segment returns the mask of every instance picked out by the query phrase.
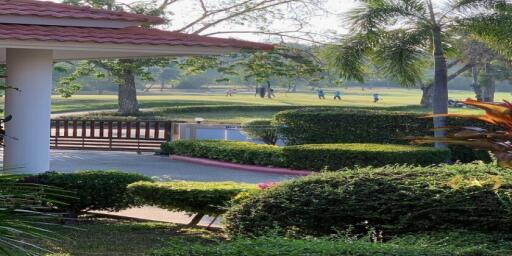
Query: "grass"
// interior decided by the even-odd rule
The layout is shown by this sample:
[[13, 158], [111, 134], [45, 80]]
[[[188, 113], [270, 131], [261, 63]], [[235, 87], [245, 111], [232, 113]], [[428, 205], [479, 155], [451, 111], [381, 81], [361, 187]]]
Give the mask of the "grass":
[[188, 228], [182, 225], [178, 225], [165, 223], [147, 222], [136, 222], [113, 220], [97, 220], [91, 221], [56, 230], [68, 240], [62, 241], [45, 242], [44, 246], [52, 251], [52, 253], [47, 256], [135, 256], [144, 255], [146, 252], [166, 246], [170, 240], [178, 238], [184, 242], [191, 243], [206, 243], [213, 240], [223, 239], [221, 231], [208, 231], [204, 229], [198, 229]]
[[[406, 89], [394, 88], [390, 89], [378, 88], [362, 90], [357, 88], [343, 89], [342, 101], [335, 101], [330, 97], [333, 92], [327, 92], [327, 100], [319, 100], [313, 92], [289, 93], [278, 93], [275, 99], [259, 98], [250, 93], [242, 93], [229, 97], [220, 94], [174, 94], [170, 95], [162, 94], [153, 95], [143, 94], [138, 97], [141, 108], [146, 110], [141, 114], [136, 116], [121, 118], [135, 119], [186, 120], [190, 121], [197, 117], [201, 117], [210, 122], [239, 123], [254, 119], [269, 118], [277, 112], [287, 108], [295, 108], [305, 106], [333, 106], [377, 108], [401, 111], [422, 112], [428, 112], [428, 109], [421, 108], [418, 104], [422, 93], [417, 89]], [[88, 118], [121, 119], [115, 112], [117, 106], [116, 95], [76, 95], [69, 99], [65, 99], [58, 96], [53, 97], [52, 113], [59, 113], [106, 110], [99, 113], [89, 114], [83, 117]], [[473, 96], [472, 91], [450, 91], [450, 98], [461, 100]], [[477, 113], [477, 110], [452, 108], [450, 113]], [[496, 100], [510, 99], [510, 94], [500, 92], [496, 94]], [[380, 93], [382, 100], [376, 104], [372, 102], [372, 93]], [[238, 106], [257, 106], [262, 107], [255, 109], [237, 109]], [[210, 110], [189, 108], [184, 111], [183, 107], [201, 107], [201, 106], [210, 108]], [[221, 106], [233, 106], [233, 109], [215, 109]], [[271, 108], [275, 106], [280, 108]]]
[[[227, 241], [221, 231], [210, 231], [198, 228], [194, 229], [180, 225], [152, 222], [139, 222], [102, 219], [104, 220], [92, 220], [65, 228], [59, 228], [59, 232], [69, 240], [57, 242], [45, 242], [45, 247], [50, 249], [54, 252], [45, 256], [135, 256], [148, 255], [151, 251], [159, 250], [171, 253], [161, 255], [190, 255], [185, 252], [190, 250], [199, 251], [216, 251], [215, 248], [224, 248], [225, 254], [235, 247], [230, 247], [231, 242]], [[420, 250], [443, 250], [457, 252], [478, 248], [488, 250], [500, 255], [509, 255], [512, 251], [512, 236], [503, 234], [481, 234], [473, 232], [459, 231], [452, 232], [417, 234], [408, 235], [393, 239], [384, 243], [384, 247], [416, 248]], [[234, 243], [251, 255], [262, 255], [253, 253], [259, 250], [267, 252], [286, 250], [284, 247], [299, 243], [286, 240], [277, 239], [258, 242], [242, 241]], [[377, 248], [382, 244], [372, 244], [362, 241], [342, 242], [346, 238], [340, 237], [339, 244], [331, 240], [318, 241], [311, 244], [315, 250], [324, 251], [331, 251], [333, 246], [345, 247], [353, 245], [357, 247]], [[480, 254], [460, 254], [464, 255], [482, 255]], [[306, 255], [298, 254], [296, 250], [294, 255]], [[382, 255], [395, 255], [393, 254], [378, 254]], [[307, 254], [311, 255], [322, 255], [320, 254]], [[305, 246], [296, 246], [300, 248]]]

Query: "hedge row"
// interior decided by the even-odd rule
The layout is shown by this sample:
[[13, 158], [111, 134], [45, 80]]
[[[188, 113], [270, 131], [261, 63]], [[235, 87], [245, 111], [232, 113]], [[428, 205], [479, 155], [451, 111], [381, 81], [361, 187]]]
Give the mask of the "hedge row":
[[512, 232], [512, 170], [498, 168], [482, 164], [462, 165], [427, 167], [393, 166], [378, 168], [361, 168], [332, 173], [324, 173], [288, 181], [250, 197], [232, 208], [224, 216], [226, 231], [232, 235], [264, 235], [270, 230], [277, 229], [284, 233], [291, 232], [319, 236], [334, 234], [340, 230], [352, 228], [354, 232], [365, 233], [371, 227], [383, 232], [385, 237], [403, 233], [461, 229], [486, 232]]
[[[410, 143], [402, 138], [408, 136], [414, 136], [431, 135], [432, 123], [432, 118], [423, 118], [424, 114], [418, 113], [398, 112], [378, 110], [353, 109], [345, 108], [304, 108], [306, 109], [283, 111], [276, 114], [275, 121], [279, 128], [279, 135], [290, 145], [334, 143], [371, 143], [394, 144], [407, 144]], [[490, 161], [489, 153], [485, 152], [475, 152], [463, 146], [452, 147], [452, 160], [466, 162], [477, 160]], [[447, 120], [449, 126], [472, 126], [487, 127], [481, 122], [463, 119], [451, 119]]]
[[173, 182], [137, 182], [129, 185], [128, 188], [129, 193], [135, 196], [142, 204], [157, 206], [172, 211], [184, 211], [189, 213], [215, 215], [219, 215], [225, 212], [229, 206], [230, 202], [242, 193], [250, 193], [257, 190], [256, 185], [230, 182], [200, 182], [177, 181]]
[[280, 167], [318, 171], [325, 168], [335, 170], [346, 167], [357, 166], [382, 166], [390, 164], [403, 164], [430, 165], [444, 162], [448, 159], [450, 154], [448, 150], [441, 150], [428, 147], [421, 147], [402, 145], [358, 144], [328, 144], [281, 147], [255, 144], [246, 142], [199, 140], [182, 140], [163, 144], [162, 150], [166, 152], [179, 155], [219, 160], [229, 162], [255, 165]]
[[149, 177], [133, 173], [126, 173], [115, 171], [82, 171], [74, 173], [66, 173], [48, 172], [41, 174], [32, 176], [28, 176], [22, 179], [22, 182], [27, 183], [46, 185], [63, 189], [66, 192], [56, 194], [54, 200], [60, 202], [53, 206], [58, 210], [67, 212], [70, 217], [77, 217], [79, 213], [93, 210], [110, 211], [119, 211], [137, 205], [133, 196], [127, 193], [127, 186], [132, 183], [139, 181], [152, 181]]
[[341, 241], [322, 239], [288, 239], [280, 237], [271, 237], [267, 238], [262, 237], [253, 239], [239, 239], [229, 242], [219, 242], [211, 244], [192, 244], [177, 240], [172, 242], [163, 249], [157, 250], [149, 254], [152, 256], [201, 256], [205, 255], [212, 256], [280, 256], [288, 255], [297, 256], [378, 256], [429, 256], [433, 255], [442, 256], [460, 256], [467, 255], [492, 256], [497, 255], [487, 251], [479, 250], [454, 252], [444, 249], [433, 249], [416, 246], [401, 246], [357, 241], [353, 242]]

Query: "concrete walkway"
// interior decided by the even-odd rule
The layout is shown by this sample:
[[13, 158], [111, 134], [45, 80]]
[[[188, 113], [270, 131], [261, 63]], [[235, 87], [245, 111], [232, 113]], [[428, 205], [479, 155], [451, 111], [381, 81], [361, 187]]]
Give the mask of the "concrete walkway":
[[[292, 178], [295, 176], [244, 171], [207, 166], [173, 160], [166, 156], [160, 156], [149, 153], [138, 154], [133, 152], [91, 151], [55, 150], [51, 150], [51, 170], [61, 172], [73, 172], [81, 170], [115, 170], [140, 173], [162, 181], [171, 180], [212, 181], [229, 181], [253, 183], [272, 181], [280, 181]], [[185, 213], [179, 212], [171, 212], [159, 208], [146, 206], [141, 208], [133, 208], [110, 214], [120, 216], [151, 220], [187, 224], [192, 218]], [[200, 224], [206, 226], [213, 220], [210, 216], [206, 216]], [[220, 218], [212, 225], [220, 228]], [[0, 159], [3, 158], [3, 150], [0, 150]]]
[[[293, 178], [293, 176], [276, 174], [260, 173], [206, 166], [173, 160], [166, 156], [159, 156], [149, 153], [138, 154], [133, 152], [87, 151], [57, 150], [51, 150], [51, 170], [62, 172], [72, 172], [80, 170], [118, 170], [128, 172], [137, 172], [161, 180], [221, 181], [231, 181], [252, 183], [256, 183], [270, 181], [280, 181]], [[133, 208], [110, 214], [119, 216], [158, 221], [187, 224], [193, 217], [181, 212], [172, 212], [155, 207], [146, 206], [141, 208]], [[199, 225], [205, 226], [209, 225], [213, 218], [207, 215]], [[221, 227], [220, 218], [213, 223], [213, 227]]]
[[51, 150], [51, 170], [62, 172], [72, 172], [80, 170], [118, 170], [126, 172], [136, 172], [162, 180], [181, 180], [204, 181], [231, 181], [252, 183], [256, 183], [270, 181], [280, 181], [291, 178], [292, 176], [276, 174], [260, 173], [213, 167], [184, 162], [169, 159], [167, 156], [159, 156], [148, 153], [138, 154], [134, 152], [89, 151], [55, 150]]

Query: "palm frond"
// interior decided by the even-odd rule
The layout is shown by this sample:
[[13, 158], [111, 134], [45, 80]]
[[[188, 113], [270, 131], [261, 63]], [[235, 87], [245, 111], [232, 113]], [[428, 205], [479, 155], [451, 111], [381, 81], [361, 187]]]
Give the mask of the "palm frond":
[[423, 72], [429, 63], [428, 58], [429, 53], [424, 51], [427, 48], [430, 36], [429, 31], [425, 30], [393, 30], [383, 34], [373, 51], [372, 58], [381, 73], [390, 79], [395, 81], [404, 86], [415, 86], [418, 81], [422, 79]]
[[399, 19], [413, 19], [417, 21], [422, 20], [426, 20], [426, 11], [425, 6], [421, 0], [403, 0], [399, 1], [383, 0], [367, 0], [361, 1], [361, 5], [353, 9], [347, 13], [347, 19], [355, 33], [363, 33], [367, 34], [387, 26], [395, 24]]
[[501, 5], [506, 4], [506, 0], [454, 0], [452, 3], [452, 7], [455, 9], [470, 9], [489, 8], [493, 8], [498, 7]]
[[369, 49], [369, 42], [361, 37], [356, 36], [354, 37], [347, 38], [339, 45], [332, 45], [325, 47], [321, 54], [326, 61], [328, 66], [330, 66], [339, 77], [343, 79], [364, 82], [365, 72], [364, 66]]
[[45, 213], [49, 208], [48, 204], [50, 195], [61, 194], [62, 190], [54, 188], [32, 184], [25, 184], [19, 183], [20, 176], [0, 174], [0, 255], [40, 255], [49, 251], [32, 241], [37, 240], [50, 240], [63, 239], [49, 227], [55, 226], [55, 220], [59, 216], [53, 214]]

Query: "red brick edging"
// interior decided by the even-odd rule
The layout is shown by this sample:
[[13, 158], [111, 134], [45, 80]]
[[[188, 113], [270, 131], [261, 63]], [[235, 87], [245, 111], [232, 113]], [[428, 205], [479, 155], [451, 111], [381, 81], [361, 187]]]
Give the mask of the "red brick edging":
[[171, 155], [169, 159], [175, 160], [182, 161], [199, 164], [210, 166], [219, 167], [238, 170], [255, 172], [280, 174], [298, 176], [306, 176], [312, 173], [309, 171], [297, 170], [293, 170], [284, 168], [268, 167], [231, 163], [214, 160], [209, 159], [189, 157], [176, 155]]

